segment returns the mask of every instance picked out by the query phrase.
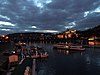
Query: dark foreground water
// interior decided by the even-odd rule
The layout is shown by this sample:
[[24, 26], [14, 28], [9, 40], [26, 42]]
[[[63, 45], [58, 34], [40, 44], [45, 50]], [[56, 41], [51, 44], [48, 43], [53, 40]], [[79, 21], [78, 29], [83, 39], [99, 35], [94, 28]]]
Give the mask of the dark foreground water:
[[[82, 52], [71, 52], [59, 50], [53, 50], [53, 44], [49, 43], [34, 43], [32, 44], [37, 45], [43, 47], [45, 51], [46, 50], [49, 54], [49, 55], [48, 59], [37, 60], [37, 64], [36, 68], [37, 72], [37, 75], [100, 75], [100, 48], [86, 48], [86, 51]], [[3, 45], [2, 47], [5, 46], [4, 48], [8, 49], [8, 46]]]
[[44, 47], [45, 50], [48, 51], [49, 55], [48, 59], [44, 61], [41, 61], [43, 60], [37, 62], [37, 75], [100, 75], [100, 48], [86, 48], [86, 51], [82, 52], [72, 52], [57, 50], [53, 50], [53, 44], [46, 44], [41, 43], [37, 44], [34, 45], [38, 45]]

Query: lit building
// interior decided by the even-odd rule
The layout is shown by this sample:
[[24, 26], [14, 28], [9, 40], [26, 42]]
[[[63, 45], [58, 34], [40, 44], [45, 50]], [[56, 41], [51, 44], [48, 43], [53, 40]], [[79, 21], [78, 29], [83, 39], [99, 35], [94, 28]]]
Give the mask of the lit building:
[[9, 63], [18, 62], [18, 55], [10, 55], [9, 58]]
[[61, 35], [57, 35], [58, 38], [64, 38], [64, 36], [60, 34]]
[[87, 40], [92, 41], [99, 39], [100, 39], [100, 37], [92, 36], [94, 37], [91, 37]]
[[5, 35], [1, 35], [0, 38], [0, 42], [9, 42], [10, 40], [10, 38], [9, 37]]
[[78, 33], [77, 35], [76, 30], [70, 30], [66, 31], [57, 35], [57, 38], [62, 39], [74, 38], [78, 38]]

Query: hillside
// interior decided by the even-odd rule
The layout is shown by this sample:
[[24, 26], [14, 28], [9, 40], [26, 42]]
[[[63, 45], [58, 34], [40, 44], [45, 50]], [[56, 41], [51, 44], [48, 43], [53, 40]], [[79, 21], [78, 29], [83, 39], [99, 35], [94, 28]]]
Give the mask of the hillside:
[[100, 37], [100, 25], [99, 25], [95, 27], [82, 32], [82, 35], [85, 36], [89, 37], [90, 36], [96, 36]]

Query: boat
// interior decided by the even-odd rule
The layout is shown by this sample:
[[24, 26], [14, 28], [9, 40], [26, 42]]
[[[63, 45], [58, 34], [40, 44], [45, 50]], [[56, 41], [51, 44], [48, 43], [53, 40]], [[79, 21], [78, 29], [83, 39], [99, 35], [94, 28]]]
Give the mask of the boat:
[[36, 59], [34, 58], [39, 58], [41, 56], [39, 55], [31, 55], [31, 58]]
[[40, 56], [42, 58], [44, 58], [48, 57], [48, 53], [46, 51], [45, 53], [41, 53]]
[[61, 43], [57, 43], [59, 44], [54, 44], [53, 47], [53, 49], [64, 49], [66, 47], [67, 49], [67, 44]]
[[74, 45], [76, 44], [70, 45], [72, 44], [68, 45], [70, 44], [62, 44], [64, 43], [60, 44], [53, 45], [53, 49], [59, 49], [64, 50], [62, 49], [67, 50], [73, 50], [80, 51], [84, 51], [86, 49], [84, 48], [80, 45]]
[[81, 46], [69, 46], [70, 51], [71, 50], [75, 50], [84, 51], [86, 49]]

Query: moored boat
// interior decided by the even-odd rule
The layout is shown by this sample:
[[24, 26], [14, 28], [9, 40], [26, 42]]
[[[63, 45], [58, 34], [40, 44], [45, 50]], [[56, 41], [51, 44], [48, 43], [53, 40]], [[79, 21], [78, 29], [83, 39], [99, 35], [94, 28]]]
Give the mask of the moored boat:
[[84, 48], [80, 45], [75, 45], [63, 44], [57, 44], [52, 47], [55, 49], [59, 49], [64, 50], [62, 49], [67, 50], [73, 50], [80, 51], [84, 51], [86, 49]]
[[48, 57], [48, 53], [46, 51], [45, 53], [41, 53], [40, 56], [42, 58], [44, 58]]

